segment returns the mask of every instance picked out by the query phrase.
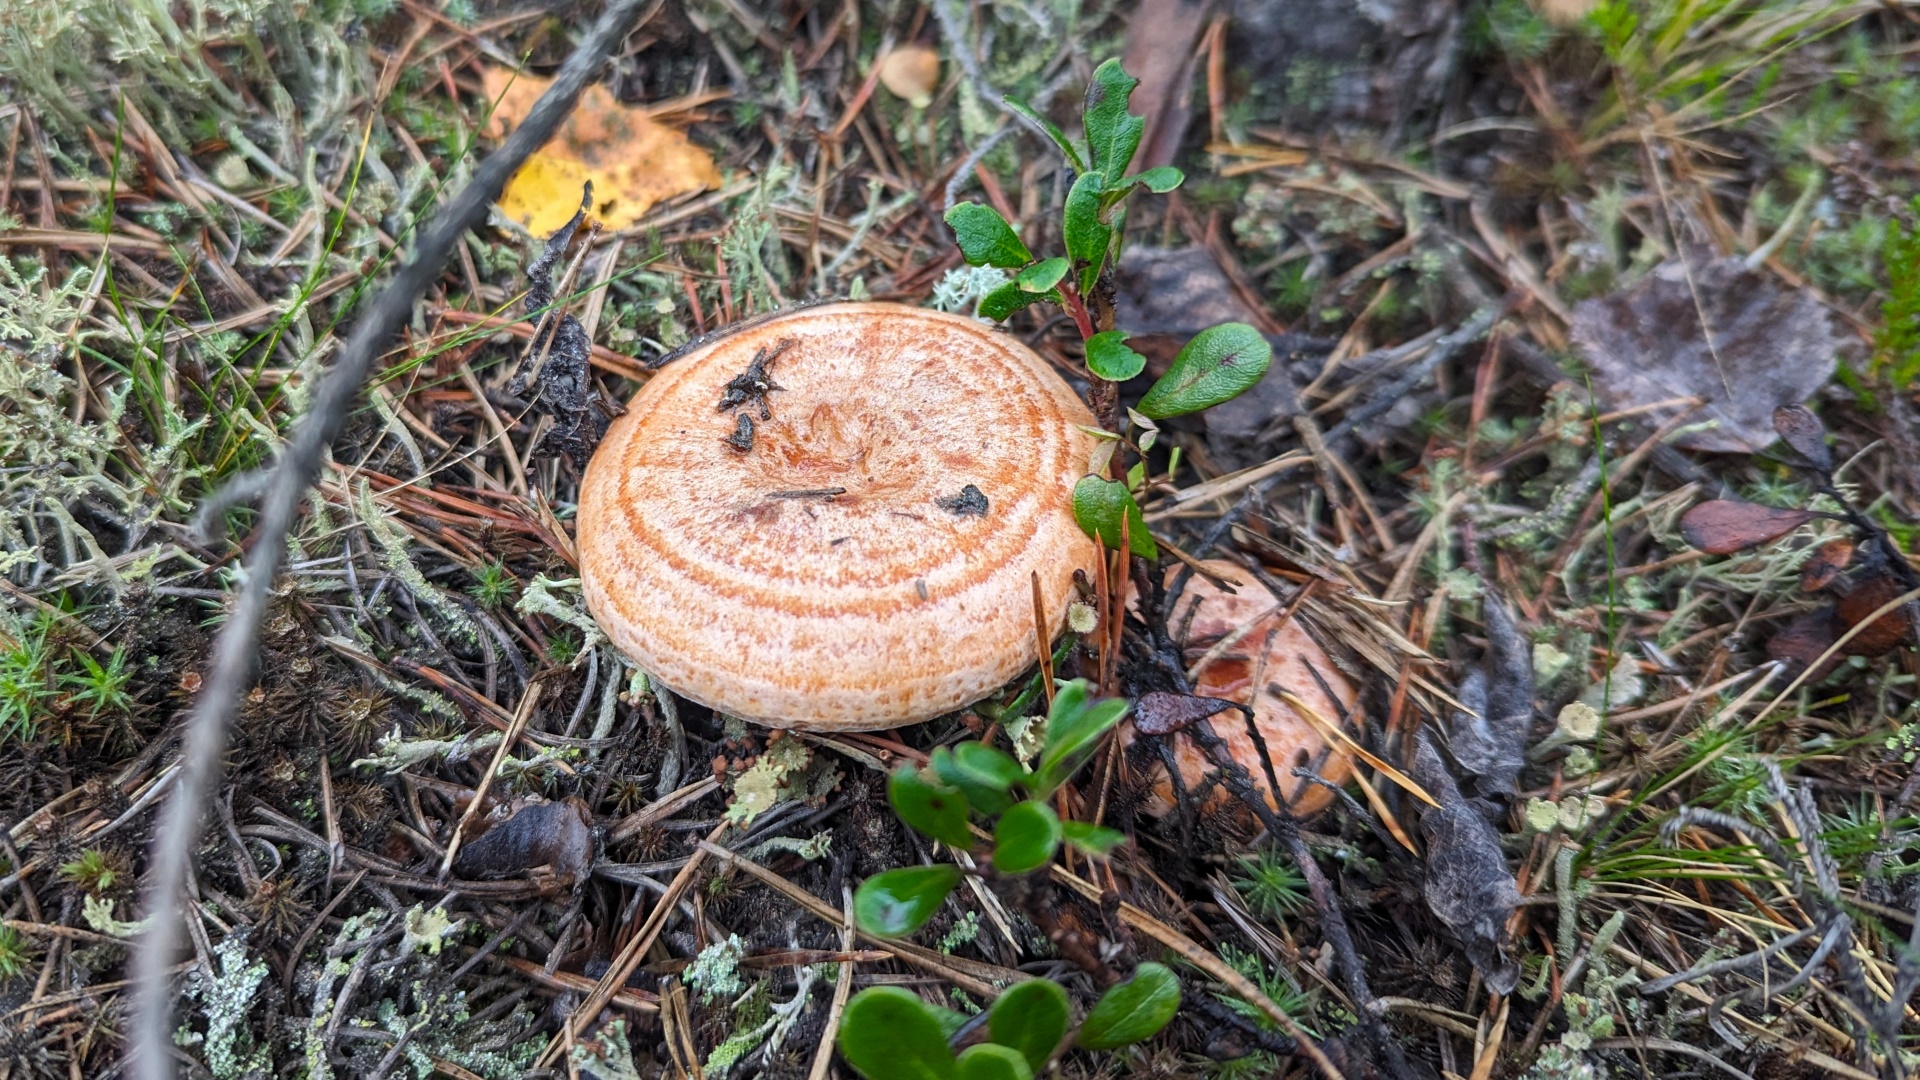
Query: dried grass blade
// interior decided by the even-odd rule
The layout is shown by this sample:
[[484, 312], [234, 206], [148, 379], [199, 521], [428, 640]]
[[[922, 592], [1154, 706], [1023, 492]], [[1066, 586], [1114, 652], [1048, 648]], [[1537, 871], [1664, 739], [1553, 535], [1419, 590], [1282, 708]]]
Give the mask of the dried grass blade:
[[1337, 741], [1389, 779], [1415, 797], [1437, 808], [1440, 804], [1425, 789], [1397, 769], [1369, 751], [1344, 731], [1321, 716], [1306, 702], [1290, 691], [1279, 688], [1279, 696], [1327, 739]]

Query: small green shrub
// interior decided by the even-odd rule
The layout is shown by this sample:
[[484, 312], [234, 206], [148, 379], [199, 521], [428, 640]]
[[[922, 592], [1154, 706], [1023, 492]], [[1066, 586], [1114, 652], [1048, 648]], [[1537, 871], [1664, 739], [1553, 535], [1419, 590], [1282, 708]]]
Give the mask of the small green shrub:
[[956, 1056], [948, 1042], [966, 1018], [958, 1013], [928, 1005], [911, 992], [895, 987], [875, 987], [862, 991], [849, 1002], [841, 1025], [840, 1050], [847, 1060], [866, 1080], [1030, 1080], [1043, 1072], [1056, 1054], [1071, 1044], [1091, 1050], [1117, 1049], [1149, 1038], [1170, 1022], [1178, 1008], [1180, 997], [1178, 978], [1162, 964], [1142, 963], [1131, 978], [1108, 989], [1069, 1037], [1071, 1015], [1065, 990], [1049, 979], [1034, 979], [1014, 984], [993, 1003], [987, 1014], [988, 1041], [971, 1045]]
[[[1128, 346], [1126, 333], [1113, 325], [1111, 272], [1118, 260], [1128, 198], [1139, 189], [1169, 193], [1185, 182], [1181, 171], [1167, 165], [1128, 175], [1144, 129], [1144, 118], [1129, 113], [1129, 96], [1139, 83], [1111, 59], [1095, 70], [1082, 110], [1084, 146], [1022, 102], [1008, 99], [1007, 104], [1045, 132], [1077, 175], [1064, 201], [1061, 229], [1064, 254], [1039, 259], [998, 212], [982, 203], [954, 205], [945, 216], [968, 265], [1006, 270], [1013, 277], [980, 298], [977, 313], [999, 321], [1034, 303], [1053, 303], [1071, 316], [1084, 341], [1086, 369], [1093, 382], [1095, 412], [1103, 424], [1120, 427], [1114, 385], [1140, 375], [1146, 358]], [[1140, 435], [1132, 448], [1144, 455], [1156, 433], [1152, 420], [1198, 412], [1236, 397], [1261, 381], [1271, 361], [1271, 346], [1261, 332], [1243, 323], [1224, 323], [1196, 334], [1141, 400], [1131, 418]], [[1124, 482], [1106, 476], [1112, 448], [1126, 439], [1125, 431], [1103, 432], [1109, 446], [1075, 488], [1073, 510], [1082, 528], [1111, 548], [1119, 549], [1123, 523], [1132, 553], [1156, 558], [1156, 544], [1141, 519], [1136, 497], [1144, 484], [1144, 470], [1132, 470]]]

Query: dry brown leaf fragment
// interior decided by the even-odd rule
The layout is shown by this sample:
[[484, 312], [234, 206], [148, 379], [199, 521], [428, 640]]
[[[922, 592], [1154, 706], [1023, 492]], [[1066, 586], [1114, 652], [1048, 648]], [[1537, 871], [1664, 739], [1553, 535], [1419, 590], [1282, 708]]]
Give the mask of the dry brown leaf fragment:
[[1423, 891], [1431, 911], [1458, 936], [1472, 962], [1495, 993], [1506, 994], [1518, 984], [1521, 969], [1505, 927], [1520, 901], [1516, 880], [1501, 846], [1499, 834], [1473, 802], [1464, 798], [1425, 729], [1417, 732], [1412, 773], [1415, 780], [1436, 796], [1439, 807], [1421, 810], [1420, 826], [1427, 845]]
[[1583, 301], [1574, 308], [1570, 332], [1591, 365], [1594, 387], [1608, 410], [1654, 406], [1647, 419], [1659, 425], [1677, 417], [1688, 407], [1676, 401], [1696, 397], [1708, 403], [1688, 419], [1717, 421], [1715, 428], [1685, 431], [1674, 440], [1678, 446], [1697, 451], [1748, 453], [1761, 451], [1775, 440], [1774, 408], [1803, 401], [1824, 385], [1835, 369], [1836, 358], [1858, 344], [1838, 332], [1827, 309], [1809, 290], [1789, 288], [1771, 275], [1746, 268], [1741, 259], [1692, 256], [1659, 264], [1639, 283], [1611, 295]]
[[[533, 154], [507, 184], [498, 205], [503, 214], [540, 236], [562, 228], [578, 207], [582, 185], [591, 181], [594, 201], [590, 213], [612, 231], [633, 226], [658, 202], [719, 186], [721, 178], [710, 153], [692, 143], [684, 133], [653, 120], [644, 107], [621, 104], [603, 84], [587, 86], [576, 107], [554, 138]], [[483, 71], [482, 86], [491, 108], [485, 131], [489, 137], [502, 138], [523, 120], [552, 81], [498, 68]]]
[[1801, 588], [1807, 592], [1817, 592], [1834, 584], [1853, 561], [1856, 549], [1853, 541], [1843, 538], [1827, 541], [1816, 548], [1813, 554], [1802, 567]]
[[1791, 403], [1774, 409], [1773, 424], [1781, 439], [1803, 459], [1808, 466], [1823, 474], [1832, 473], [1833, 463], [1825, 426], [1815, 414], [1803, 404]]
[[1679, 524], [1680, 534], [1691, 546], [1710, 554], [1730, 554], [1779, 539], [1818, 516], [1815, 512], [1802, 509], [1769, 507], [1740, 500], [1707, 500], [1692, 507], [1682, 517]]
[[923, 45], [908, 45], [893, 49], [881, 57], [876, 65], [879, 81], [889, 92], [917, 108], [924, 108], [929, 105], [940, 78], [940, 61], [936, 50]]
[[1237, 707], [1236, 703], [1222, 699], [1169, 692], [1151, 692], [1142, 696], [1134, 703], [1133, 716], [1134, 728], [1142, 734], [1164, 736], [1183, 729], [1200, 720]]
[[454, 864], [454, 872], [465, 879], [493, 879], [514, 876], [538, 867], [549, 867], [554, 878], [562, 884], [583, 880], [591, 867], [595, 852], [591, 815], [585, 804], [574, 798], [558, 802], [528, 801], [513, 808], [505, 817], [461, 849]]

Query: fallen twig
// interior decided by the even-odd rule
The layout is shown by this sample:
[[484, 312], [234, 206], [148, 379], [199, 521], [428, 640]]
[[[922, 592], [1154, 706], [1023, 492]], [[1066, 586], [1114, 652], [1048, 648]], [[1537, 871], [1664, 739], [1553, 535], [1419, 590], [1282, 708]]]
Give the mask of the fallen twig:
[[170, 1080], [173, 1073], [172, 1006], [168, 975], [182, 928], [181, 897], [190, 857], [199, 837], [206, 794], [218, 772], [230, 724], [256, 660], [256, 642], [274, 581], [286, 552], [285, 539], [305, 492], [317, 480], [322, 463], [373, 363], [440, 273], [444, 262], [465, 233], [480, 222], [512, 173], [554, 133], [608, 53], [636, 21], [643, 0], [613, 0], [523, 123], [476, 169], [472, 180], [422, 234], [414, 256], [370, 305], [323, 381], [274, 468], [274, 482], [262, 490], [260, 512], [235, 607], [217, 640], [208, 678], [183, 732], [182, 771], [155, 836], [145, 904], [151, 922], [135, 956], [136, 1007], [127, 1060], [132, 1075], [142, 1080]]

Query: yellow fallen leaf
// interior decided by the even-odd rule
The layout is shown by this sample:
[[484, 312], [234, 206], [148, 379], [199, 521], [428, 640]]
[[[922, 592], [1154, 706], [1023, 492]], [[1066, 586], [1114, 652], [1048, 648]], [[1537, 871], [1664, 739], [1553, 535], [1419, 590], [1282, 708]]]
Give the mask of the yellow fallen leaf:
[[[587, 86], [574, 111], [551, 140], [533, 154], [507, 183], [498, 206], [503, 213], [539, 236], [564, 226], [578, 208], [582, 183], [592, 181], [594, 201], [588, 212], [612, 231], [636, 224], [657, 202], [718, 186], [721, 178], [710, 154], [692, 143], [684, 133], [652, 120], [644, 108], [620, 104], [602, 84]], [[502, 138], [524, 119], [552, 81], [491, 67], [482, 76], [487, 100], [497, 102], [488, 120], [487, 135]]]

